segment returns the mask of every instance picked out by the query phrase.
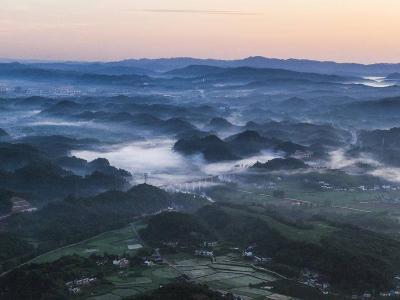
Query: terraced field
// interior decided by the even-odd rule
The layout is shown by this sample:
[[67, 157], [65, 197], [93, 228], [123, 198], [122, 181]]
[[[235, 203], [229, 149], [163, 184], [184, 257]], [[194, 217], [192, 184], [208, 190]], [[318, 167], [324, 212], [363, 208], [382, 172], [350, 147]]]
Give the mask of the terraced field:
[[[268, 288], [272, 282], [278, 279], [278, 277], [268, 272], [264, 272], [255, 268], [250, 264], [241, 260], [239, 255], [235, 254], [231, 254], [226, 256], [216, 257], [217, 263], [212, 263], [208, 258], [194, 258], [180, 254], [168, 257], [169, 262], [175, 268], [187, 276], [192, 280], [196, 282], [206, 284], [212, 288], [218, 290], [225, 292], [230, 292], [240, 296], [244, 299], [265, 299], [270, 296], [277, 297], [272, 299], [292, 299], [282, 295], [274, 295]], [[256, 285], [259, 287], [251, 287]]]

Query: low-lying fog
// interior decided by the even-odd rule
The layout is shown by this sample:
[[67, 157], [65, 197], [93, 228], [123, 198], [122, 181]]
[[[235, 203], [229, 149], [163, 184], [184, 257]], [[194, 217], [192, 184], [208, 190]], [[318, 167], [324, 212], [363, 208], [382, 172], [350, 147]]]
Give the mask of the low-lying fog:
[[17, 111], [19, 112], [4, 110], [0, 107], [0, 128], [10, 131], [16, 126], [19, 124], [23, 124], [27, 122], [26, 120], [39, 113], [41, 111], [37, 110], [33, 110]]
[[154, 139], [152, 140], [134, 142], [107, 147], [102, 148], [96, 151], [72, 151], [71, 155], [88, 160], [92, 160], [101, 157], [108, 159], [112, 165], [130, 171], [134, 176], [134, 182], [143, 182], [144, 173], [149, 173], [149, 183], [160, 186], [177, 183], [183, 183], [195, 179], [213, 175], [225, 174], [234, 170], [236, 172], [244, 170], [258, 161], [264, 162], [279, 156], [270, 152], [264, 152], [259, 155], [237, 161], [222, 162], [216, 163], [207, 163], [200, 155], [187, 157], [178, 153], [173, 150], [173, 145], [175, 141], [170, 139]]
[[365, 77], [363, 78], [369, 81], [364, 82], [360, 83], [367, 86], [374, 87], [388, 87], [397, 85], [392, 82], [390, 82], [386, 81], [386, 77], [368, 76], [370, 77]]
[[400, 168], [390, 167], [384, 165], [367, 155], [363, 154], [356, 158], [353, 158], [346, 156], [344, 148], [330, 152], [330, 160], [327, 165], [328, 168], [337, 169], [347, 169], [347, 171], [357, 164], [366, 164], [374, 168], [366, 173], [392, 182], [400, 183]]

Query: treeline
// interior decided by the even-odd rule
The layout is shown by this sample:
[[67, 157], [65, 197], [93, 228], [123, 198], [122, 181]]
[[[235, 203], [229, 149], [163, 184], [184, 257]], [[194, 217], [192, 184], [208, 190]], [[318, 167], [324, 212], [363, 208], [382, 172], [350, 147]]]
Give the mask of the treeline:
[[[191, 195], [169, 194], [155, 187], [143, 184], [134, 187], [126, 192], [114, 191], [107, 192], [94, 197], [84, 198], [68, 198], [63, 201], [51, 203], [36, 212], [29, 214], [20, 214], [11, 216], [8, 221], [10, 234], [25, 240], [34, 240], [36, 244], [35, 254], [40, 253], [85, 239], [100, 233], [125, 226], [136, 217], [165, 210], [169, 207], [188, 210], [198, 208], [206, 202], [201, 198], [195, 198]], [[0, 251], [3, 251], [1, 245]]]
[[162, 287], [148, 294], [137, 296], [125, 298], [124, 300], [201, 300], [234, 300], [235, 298], [232, 294], [228, 294], [224, 295], [219, 292], [211, 290], [205, 285], [200, 285], [192, 283], [173, 283]]
[[188, 246], [193, 245], [202, 241], [215, 239], [215, 235], [203, 224], [201, 219], [195, 216], [174, 212], [162, 214], [162, 217], [157, 216], [149, 218], [147, 223], [147, 227], [141, 230], [140, 235], [146, 239], [151, 244], [156, 245], [161, 243], [176, 242], [184, 246]]

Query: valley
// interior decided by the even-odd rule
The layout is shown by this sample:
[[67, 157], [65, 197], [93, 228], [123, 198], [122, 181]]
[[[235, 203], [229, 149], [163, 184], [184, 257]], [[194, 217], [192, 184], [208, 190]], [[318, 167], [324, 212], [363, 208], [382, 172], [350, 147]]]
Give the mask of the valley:
[[399, 86], [394, 75], [396, 66], [376, 69], [372, 66], [342, 65], [342, 72], [335, 72], [338, 66], [328, 64], [332, 71], [321, 71], [322, 61], [303, 68], [291, 64], [258, 58], [250, 58], [242, 61], [216, 61], [181, 59], [90, 64], [56, 63], [0, 63], [0, 298], [7, 300], [24, 299], [131, 300], [166, 293], [197, 291], [221, 299], [364, 299], [370, 294], [377, 299], [393, 299], [400, 293], [400, 173]]

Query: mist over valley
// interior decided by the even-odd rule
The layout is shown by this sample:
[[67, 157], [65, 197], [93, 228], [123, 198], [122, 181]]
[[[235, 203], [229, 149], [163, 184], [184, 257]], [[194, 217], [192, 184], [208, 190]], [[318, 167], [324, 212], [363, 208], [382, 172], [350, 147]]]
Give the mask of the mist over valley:
[[[241, 60], [154, 59], [91, 63], [53, 62], [0, 63], [0, 299], [11, 299], [44, 299], [47, 294], [59, 299], [99, 299], [104, 296], [122, 300], [179, 290], [188, 292], [215, 293], [221, 297], [247, 297], [239, 299], [259, 299], [273, 295], [303, 299], [345, 299], [375, 291], [375, 295], [385, 295], [397, 290], [400, 267], [400, 86], [397, 74], [400, 70], [397, 64], [368, 65], [272, 59], [253, 57]], [[34, 287], [48, 279], [49, 286]]]

